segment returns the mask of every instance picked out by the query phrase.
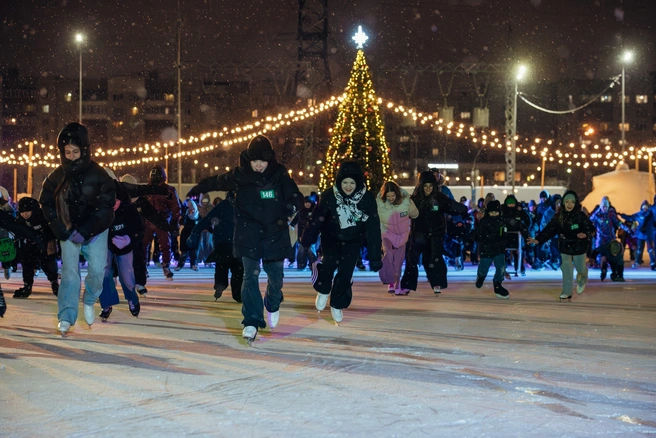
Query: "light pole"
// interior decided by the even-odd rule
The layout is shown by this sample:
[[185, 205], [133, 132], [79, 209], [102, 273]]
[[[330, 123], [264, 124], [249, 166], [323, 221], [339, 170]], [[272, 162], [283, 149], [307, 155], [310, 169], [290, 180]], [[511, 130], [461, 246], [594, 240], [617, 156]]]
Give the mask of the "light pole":
[[633, 57], [633, 53], [630, 51], [625, 51], [622, 57], [622, 87], [621, 110], [621, 149], [623, 153], [625, 150], [625, 132], [626, 128], [625, 123], [625, 68], [626, 64], [632, 61]]
[[82, 45], [84, 41], [84, 35], [80, 33], [75, 34], [75, 41], [78, 46], [79, 52], [79, 123], [82, 124], [82, 80], [83, 76], [82, 65]]
[[522, 80], [526, 73], [527, 69], [525, 65], [519, 65], [517, 70], [517, 74], [515, 79], [515, 86], [513, 102], [513, 134], [511, 139], [512, 155], [512, 189], [514, 194], [515, 189], [516, 161], [516, 148], [517, 126], [517, 110], [518, 88], [518, 83]]

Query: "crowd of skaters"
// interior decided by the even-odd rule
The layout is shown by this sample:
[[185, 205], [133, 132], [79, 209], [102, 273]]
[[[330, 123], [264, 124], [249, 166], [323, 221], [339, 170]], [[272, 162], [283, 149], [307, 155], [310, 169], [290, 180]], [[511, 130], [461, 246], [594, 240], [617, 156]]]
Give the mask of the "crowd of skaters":
[[[57, 137], [62, 164], [45, 179], [39, 199], [24, 197], [14, 206], [5, 190], [0, 187], [0, 246], [5, 277], [21, 262], [24, 286], [14, 292], [14, 298], [29, 298], [37, 269], [43, 270], [58, 301], [58, 329], [64, 336], [77, 319], [80, 287], [80, 258], [88, 265], [83, 297], [84, 319], [90, 326], [95, 320], [94, 304], [100, 300], [100, 317], [105, 321], [120, 300], [115, 281], [117, 277], [132, 316], [140, 315], [139, 295], [145, 295], [150, 258], [170, 281], [189, 259], [190, 270], [197, 271], [199, 263], [215, 268], [214, 296], [217, 301], [229, 287], [234, 300], [242, 303], [243, 337], [252, 342], [263, 327], [275, 328], [279, 320], [285, 263], [295, 262], [297, 269], [312, 269], [311, 283], [316, 292], [315, 307], [321, 312], [329, 303], [333, 320], [338, 324], [352, 301], [353, 270], [366, 269], [363, 258], [392, 295], [403, 296], [416, 292], [420, 285], [419, 266], [423, 266], [430, 287], [436, 296], [448, 287], [448, 268], [463, 269], [465, 261], [477, 266], [475, 286], [481, 288], [494, 264], [493, 291], [498, 298], [509, 299], [509, 293], [502, 283], [511, 277], [507, 267], [514, 267], [515, 275], [526, 275], [526, 269], [561, 269], [563, 277], [561, 300], [571, 300], [573, 271], [576, 267], [576, 291], [583, 293], [588, 277], [588, 267], [599, 267], [601, 281], [605, 280], [610, 266], [612, 281], [624, 281], [624, 250], [628, 245], [634, 268], [643, 264], [646, 246], [652, 270], [656, 270], [654, 247], [656, 207], [645, 201], [634, 214], [618, 214], [606, 196], [591, 213], [584, 210], [575, 191], [551, 196], [543, 190], [538, 201], [519, 202], [512, 193], [501, 202], [489, 194], [472, 205], [465, 197], [456, 202], [437, 169], [422, 172], [412, 193], [387, 180], [377, 193], [368, 190], [365, 175], [357, 162], [342, 162], [333, 186], [320, 195], [303, 196], [284, 166], [277, 161], [269, 139], [257, 135], [240, 155], [240, 164], [227, 173], [203, 179], [181, 201], [174, 187], [168, 185], [163, 167], [153, 166], [147, 184], [140, 184], [129, 174], [118, 179], [111, 170], [102, 168], [91, 159], [91, 147], [86, 127], [72, 122]], [[267, 273], [267, 286], [262, 297], [258, 280], [261, 268]], [[226, 199], [210, 201], [209, 192], [227, 191]], [[6, 311], [6, 301], [0, 291], [0, 316]], [[4, 251], [11, 239], [16, 255]], [[295, 228], [295, 239], [290, 238], [290, 228]], [[57, 258], [61, 260], [61, 275], [58, 271]]]

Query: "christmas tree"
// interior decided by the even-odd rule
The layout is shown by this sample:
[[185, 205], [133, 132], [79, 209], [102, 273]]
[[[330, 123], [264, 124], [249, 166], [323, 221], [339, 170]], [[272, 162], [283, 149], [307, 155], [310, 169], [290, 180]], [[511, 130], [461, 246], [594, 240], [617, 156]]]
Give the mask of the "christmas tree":
[[384, 182], [389, 180], [391, 176], [389, 153], [388, 147], [384, 136], [384, 127], [381, 120], [377, 99], [373, 86], [363, 50], [359, 50], [353, 67], [348, 85], [345, 92], [346, 96], [339, 106], [337, 119], [333, 128], [332, 135], [325, 162], [320, 175], [319, 189], [323, 191], [334, 185], [337, 172], [341, 163], [345, 161], [355, 161], [361, 164], [367, 181], [368, 189], [378, 191]]

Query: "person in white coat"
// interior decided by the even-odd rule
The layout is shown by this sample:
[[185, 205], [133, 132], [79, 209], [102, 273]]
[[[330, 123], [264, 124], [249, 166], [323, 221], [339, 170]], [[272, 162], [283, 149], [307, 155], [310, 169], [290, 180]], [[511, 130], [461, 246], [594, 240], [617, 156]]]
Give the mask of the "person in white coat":
[[397, 295], [407, 295], [402, 290], [400, 284], [403, 263], [405, 258], [406, 248], [411, 224], [410, 220], [418, 217], [419, 211], [407, 192], [399, 187], [397, 183], [390, 181], [384, 183], [377, 198], [377, 204], [378, 214], [380, 218], [383, 250], [382, 268], [379, 272], [379, 276], [383, 284], [388, 284], [388, 292]]

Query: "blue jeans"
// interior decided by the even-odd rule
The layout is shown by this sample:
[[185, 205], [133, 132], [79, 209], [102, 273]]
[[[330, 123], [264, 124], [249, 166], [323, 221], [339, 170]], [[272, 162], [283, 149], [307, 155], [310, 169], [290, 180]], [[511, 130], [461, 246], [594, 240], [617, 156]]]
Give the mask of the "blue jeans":
[[244, 318], [241, 323], [245, 326], [253, 326], [257, 328], [265, 328], [266, 324], [263, 315], [264, 306], [271, 313], [278, 311], [283, 297], [282, 293], [283, 279], [283, 261], [263, 261], [263, 268], [267, 275], [268, 279], [267, 287], [263, 301], [259, 286], [260, 265], [259, 260], [254, 260], [246, 257], [242, 257], [244, 272], [244, 277], [242, 285], [242, 314]]
[[123, 255], [115, 255], [110, 251], [108, 251], [107, 264], [104, 277], [102, 294], [100, 296], [100, 304], [103, 309], [114, 305], [119, 304], [119, 296], [114, 282], [112, 262], [115, 257], [118, 270], [118, 275], [125, 299], [135, 304], [139, 302], [138, 296], [135, 290], [135, 277], [133, 265], [133, 251]]
[[493, 262], [496, 270], [493, 278], [493, 282], [499, 283], [503, 281], [504, 277], [505, 265], [505, 254], [501, 253], [491, 258], [485, 258], [481, 257], [478, 267], [477, 273], [477, 277], [481, 278], [485, 278], [487, 275], [490, 267]]
[[93, 305], [101, 294], [103, 289], [103, 282], [105, 267], [107, 263], [108, 241], [108, 229], [93, 238], [80, 244], [76, 244], [68, 240], [60, 241], [62, 265], [61, 282], [58, 294], [58, 320], [69, 322], [72, 326], [76, 322], [78, 314], [81, 280], [79, 265], [80, 252], [88, 262], [87, 273], [84, 282], [85, 286], [83, 298], [83, 303]]
[[586, 284], [588, 277], [588, 269], [586, 264], [587, 258], [586, 254], [572, 255], [562, 254], [562, 263], [560, 267], [563, 275], [563, 286], [562, 291], [564, 295], [571, 296], [572, 294], [572, 287], [573, 267], [576, 267], [577, 273], [576, 281], [578, 286], [582, 286]]

